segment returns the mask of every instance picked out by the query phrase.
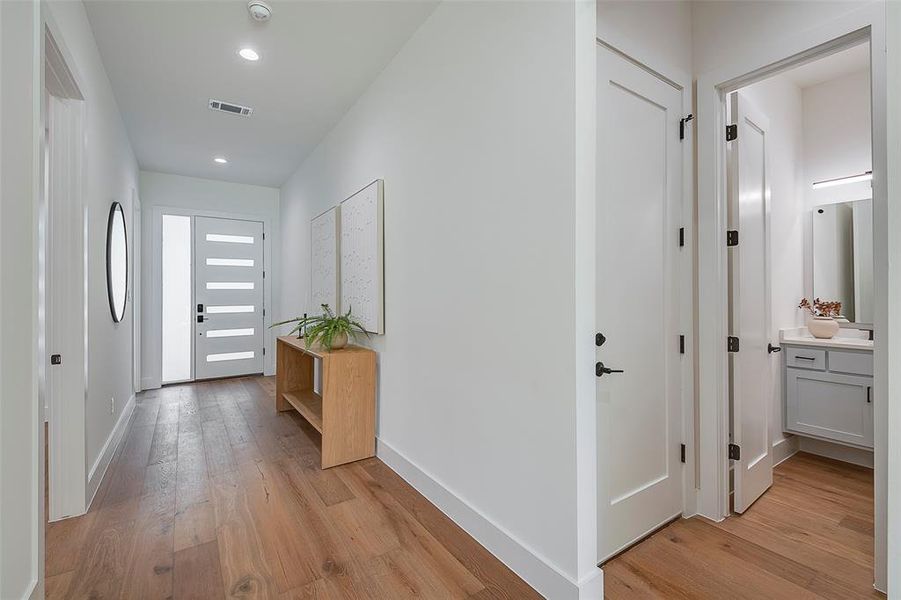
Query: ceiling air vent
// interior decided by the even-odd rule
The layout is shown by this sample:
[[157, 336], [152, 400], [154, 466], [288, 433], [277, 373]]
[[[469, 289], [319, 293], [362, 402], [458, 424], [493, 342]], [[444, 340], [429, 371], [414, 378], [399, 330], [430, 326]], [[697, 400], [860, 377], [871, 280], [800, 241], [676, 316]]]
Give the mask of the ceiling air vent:
[[253, 108], [229, 103], [218, 100], [210, 99], [209, 102], [209, 109], [242, 116], [250, 116], [253, 112]]

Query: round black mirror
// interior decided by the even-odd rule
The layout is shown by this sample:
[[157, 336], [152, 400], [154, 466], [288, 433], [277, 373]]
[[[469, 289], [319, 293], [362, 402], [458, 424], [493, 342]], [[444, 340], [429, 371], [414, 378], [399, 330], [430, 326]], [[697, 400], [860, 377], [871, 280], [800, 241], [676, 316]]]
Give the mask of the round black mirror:
[[125, 216], [120, 202], [114, 202], [111, 207], [108, 220], [106, 255], [108, 293], [111, 313], [114, 322], [119, 323], [124, 318], [127, 292], [128, 264], [127, 238]]

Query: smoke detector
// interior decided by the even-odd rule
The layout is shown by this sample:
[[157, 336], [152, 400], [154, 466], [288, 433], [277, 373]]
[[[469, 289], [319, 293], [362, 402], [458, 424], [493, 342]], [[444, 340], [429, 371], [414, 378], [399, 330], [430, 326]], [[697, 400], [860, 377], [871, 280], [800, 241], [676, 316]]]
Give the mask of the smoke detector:
[[271, 18], [272, 10], [268, 4], [262, 0], [250, 0], [248, 3], [248, 11], [253, 19], [258, 22], [266, 22]]

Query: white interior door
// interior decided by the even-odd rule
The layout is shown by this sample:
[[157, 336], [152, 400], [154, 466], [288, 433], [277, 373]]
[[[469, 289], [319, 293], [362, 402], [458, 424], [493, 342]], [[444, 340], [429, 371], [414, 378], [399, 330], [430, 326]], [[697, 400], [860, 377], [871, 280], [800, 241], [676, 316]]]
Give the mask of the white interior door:
[[195, 327], [195, 379], [203, 379], [262, 373], [264, 345], [263, 284], [264, 273], [263, 256], [263, 224], [260, 222], [197, 216], [194, 220], [194, 281], [196, 310]]
[[678, 259], [682, 188], [682, 143], [679, 138], [679, 124], [682, 113], [682, 92], [607, 48], [598, 47], [597, 258], [597, 326], [605, 339], [597, 350], [597, 358], [606, 368], [621, 369], [623, 373], [602, 373], [597, 382], [598, 410], [598, 536], [599, 560], [605, 560], [682, 512], [681, 423], [680, 324]]
[[768, 350], [770, 326], [769, 245], [769, 191], [767, 175], [767, 145], [768, 119], [754, 108], [745, 97], [736, 92], [730, 95], [731, 122], [737, 126], [737, 138], [729, 142], [728, 157], [729, 220], [731, 230], [738, 230], [738, 245], [730, 248], [730, 335], [739, 338], [738, 352], [730, 352], [732, 443], [738, 447], [739, 458], [732, 462], [734, 481], [733, 510], [741, 514], [772, 485], [772, 449], [770, 437], [771, 375], [771, 362]]

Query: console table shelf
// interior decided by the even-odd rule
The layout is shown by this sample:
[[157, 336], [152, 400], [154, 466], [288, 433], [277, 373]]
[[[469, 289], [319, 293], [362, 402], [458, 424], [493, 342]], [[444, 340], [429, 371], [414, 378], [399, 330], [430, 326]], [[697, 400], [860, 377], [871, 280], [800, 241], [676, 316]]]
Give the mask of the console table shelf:
[[[306, 348], [304, 341], [291, 337], [278, 337], [277, 349], [276, 390], [276, 410], [283, 411], [294, 409], [322, 434], [322, 469], [375, 456], [375, 398], [376, 354], [372, 350], [357, 346], [349, 346], [340, 350], [329, 351], [319, 348]], [[321, 395], [314, 391], [314, 360], [321, 360]]]

